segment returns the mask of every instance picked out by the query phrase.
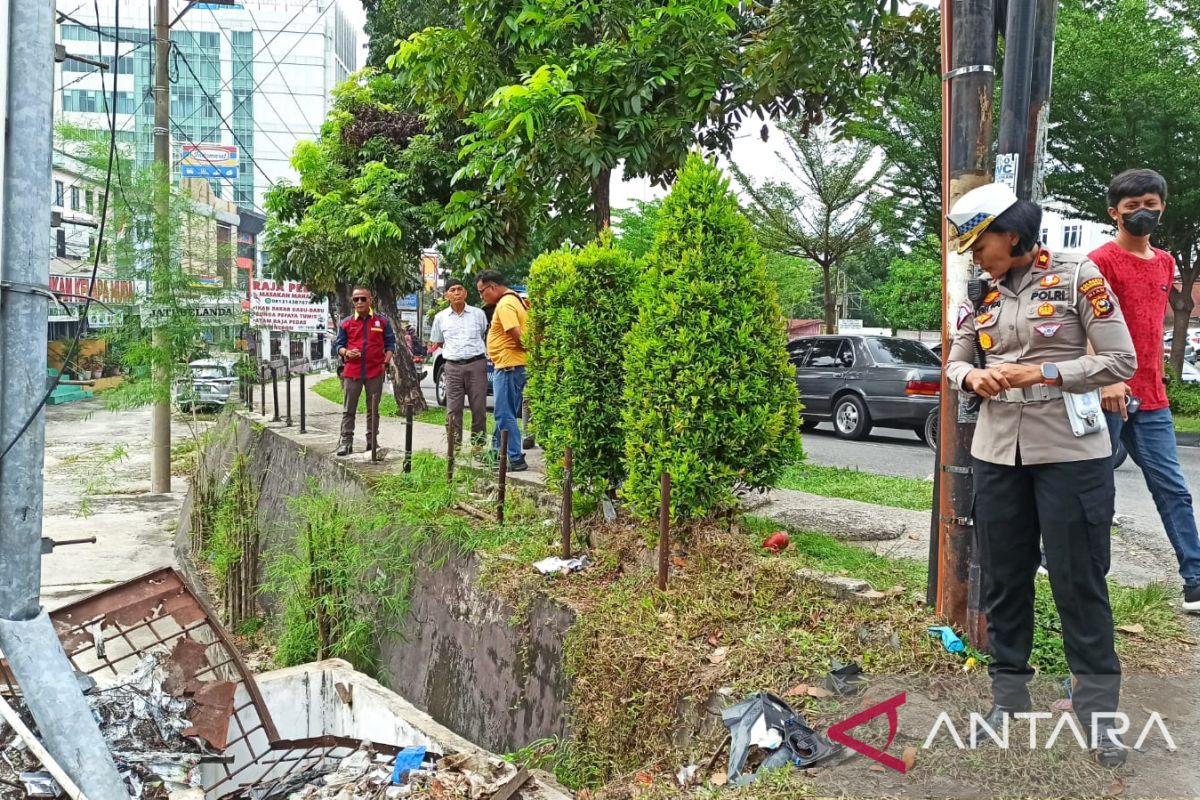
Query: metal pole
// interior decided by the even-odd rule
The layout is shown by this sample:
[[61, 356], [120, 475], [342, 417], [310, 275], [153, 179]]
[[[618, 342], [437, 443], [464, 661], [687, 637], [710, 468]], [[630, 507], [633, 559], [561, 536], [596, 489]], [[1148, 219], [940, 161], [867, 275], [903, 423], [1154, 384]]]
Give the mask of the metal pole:
[[506, 484], [508, 461], [507, 451], [508, 447], [509, 431], [505, 428], [501, 432], [498, 477], [497, 522], [503, 523], [505, 506]]
[[1019, 176], [1031, 172], [1031, 166], [1024, 158], [1030, 136], [1030, 102], [1033, 73], [1034, 45], [1036, 35], [1038, 0], [1008, 0], [1007, 7], [1000, 121], [997, 152], [996, 179], [1008, 183], [1015, 191], [1020, 183]]
[[292, 415], [291, 376], [290, 363], [286, 363], [284, 368], [285, 372], [286, 418], [285, 426], [291, 428], [293, 424]]
[[561, 558], [567, 560], [571, 558], [573, 513], [573, 448], [569, 446], [565, 448], [564, 465], [562, 510], [562, 546]]
[[[992, 0], [943, 0], [941, 17], [943, 84], [943, 152], [942, 199], [944, 212], [967, 191], [992, 180], [988, 164], [991, 136], [995, 40], [995, 14]], [[979, 641], [979, 615], [968, 615], [968, 592], [973, 554], [971, 448], [975, 420], [963, 412], [960, 425], [960, 396], [943, 377], [939, 426], [939, 493], [933, 514], [939, 537], [936, 602], [937, 612], [966, 629], [972, 643]], [[967, 299], [967, 284], [972, 275], [970, 256], [960, 256], [948, 247], [949, 229], [943, 218], [943, 352], [948, 354], [957, 323], [957, 311]]]
[[300, 426], [299, 433], [306, 434], [306, 373], [302, 371], [299, 374], [300, 395], [299, 400]]
[[412, 465], [413, 416], [413, 405], [410, 403], [406, 405], [405, 419], [406, 421], [405, 444], [404, 469], [404, 473], [411, 473]]
[[1058, 0], [1038, 0], [1029, 109], [1028, 138], [1022, 160], [1027, 166], [1018, 173], [1017, 196], [1039, 203], [1043, 192], [1043, 165], [1050, 106]]
[[[0, 447], [11, 447], [0, 463], [0, 646], [49, 753], [92, 800], [126, 800], [127, 793], [51, 623], [40, 604], [45, 434], [44, 412], [39, 408], [47, 383], [46, 326], [49, 264], [44, 248], [50, 213], [53, 65], [53, 5], [43, 0], [10, 0], [7, 6], [7, 74], [3, 165], [2, 250], [0, 254], [0, 278], [8, 287], [0, 290]], [[35, 412], [34, 423], [17, 439], [19, 430]]]
[[259, 374], [260, 384], [260, 406], [261, 416], [266, 416], [266, 367], [260, 369]]
[[660, 477], [660, 505], [659, 524], [658, 567], [657, 584], [660, 591], [667, 590], [669, 562], [669, 534], [671, 479], [669, 473], [664, 472]]
[[281, 421], [281, 417], [279, 411], [278, 378], [277, 369], [274, 365], [270, 367], [272, 386], [273, 412], [272, 422], [277, 422]]
[[[155, 19], [154, 127], [153, 132], [155, 165], [159, 172], [156, 182], [156, 211], [152, 290], [152, 303], [165, 307], [170, 302], [170, 237], [169, 224], [171, 180], [170, 140], [169, 27], [169, 0], [155, 0]], [[171, 492], [170, 450], [171, 446], [170, 403], [165, 391], [170, 378], [168, 369], [160, 364], [153, 368], [153, 381], [163, 396], [155, 400], [152, 410], [151, 449], [151, 492], [158, 494]], [[160, 327], [151, 332], [154, 348], [161, 354], [167, 348], [168, 337]]]

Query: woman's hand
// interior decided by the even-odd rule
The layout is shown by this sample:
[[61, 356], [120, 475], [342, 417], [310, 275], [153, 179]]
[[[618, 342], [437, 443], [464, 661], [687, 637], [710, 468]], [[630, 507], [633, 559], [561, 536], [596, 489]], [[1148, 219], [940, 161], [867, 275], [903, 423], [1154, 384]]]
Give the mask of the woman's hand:
[[1040, 366], [1011, 363], [1004, 363], [995, 367], [1007, 378], [1009, 385], [1013, 388], [1024, 388], [1044, 383]]
[[977, 395], [989, 399], [1011, 387], [1010, 382], [999, 367], [982, 369], [977, 368], [970, 371], [963, 380], [964, 388]]

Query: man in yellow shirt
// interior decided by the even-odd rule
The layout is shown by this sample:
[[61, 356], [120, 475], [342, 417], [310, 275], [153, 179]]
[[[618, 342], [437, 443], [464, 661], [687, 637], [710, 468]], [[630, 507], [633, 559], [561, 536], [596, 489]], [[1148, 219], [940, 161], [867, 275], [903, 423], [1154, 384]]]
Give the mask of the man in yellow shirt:
[[526, 350], [521, 340], [528, 313], [524, 302], [517, 293], [505, 286], [501, 273], [488, 269], [478, 275], [476, 285], [483, 302], [495, 306], [487, 336], [487, 352], [495, 367], [494, 386], [494, 405], [495, 427], [492, 446], [493, 451], [499, 451], [501, 430], [509, 430], [508, 446], [509, 470], [516, 472], [528, 469], [522, 446], [522, 437], [517, 421], [522, 409], [524, 388], [526, 381]]

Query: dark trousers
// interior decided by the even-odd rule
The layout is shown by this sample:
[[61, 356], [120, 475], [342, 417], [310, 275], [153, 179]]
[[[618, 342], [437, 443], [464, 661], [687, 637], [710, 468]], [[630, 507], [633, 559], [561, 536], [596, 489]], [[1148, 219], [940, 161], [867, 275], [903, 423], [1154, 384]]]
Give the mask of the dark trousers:
[[472, 440], [482, 444], [486, 433], [487, 371], [487, 361], [483, 358], [468, 363], [460, 364], [447, 361], [445, 367], [447, 406], [447, 422], [450, 433], [462, 441], [464, 400], [469, 403], [472, 419]]
[[975, 512], [992, 658], [989, 668], [996, 705], [1019, 708], [1029, 703], [1027, 685], [1034, 673], [1028, 661], [1033, 645], [1035, 578], [1040, 561], [1039, 534], [1041, 530], [1053, 597], [1061, 619], [1065, 655], [1078, 684], [1073, 696], [1075, 711], [1084, 725], [1091, 726], [1091, 714], [1117, 710], [1120, 687], [1120, 664], [1114, 647], [1114, 626], [1105, 577], [1110, 565], [1110, 538], [1114, 507], [1114, 484], [1110, 458], [1073, 462], [1009, 466], [974, 460]]
[[378, 434], [379, 426], [379, 412], [384, 384], [384, 377], [382, 373], [376, 377], [363, 379], [343, 378], [343, 412], [340, 431], [340, 435], [342, 443], [352, 443], [355, 431], [356, 417], [359, 400], [365, 386], [366, 394], [367, 428], [367, 449], [370, 449]]

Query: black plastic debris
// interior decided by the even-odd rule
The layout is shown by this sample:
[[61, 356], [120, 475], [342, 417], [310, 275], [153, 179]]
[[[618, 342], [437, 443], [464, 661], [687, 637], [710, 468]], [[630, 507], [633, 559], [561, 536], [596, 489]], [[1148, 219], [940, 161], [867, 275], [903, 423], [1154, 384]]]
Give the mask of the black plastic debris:
[[835, 659], [831, 659], [831, 672], [826, 676], [825, 688], [837, 695], [856, 695], [865, 688], [865, 675], [859, 664], [852, 662], [846, 665]]
[[[810, 727], [803, 716], [794, 711], [784, 700], [769, 692], [760, 692], [722, 711], [722, 723], [729, 729], [731, 738], [727, 777], [730, 785], [743, 786], [753, 782], [758, 771], [776, 769], [789, 765], [802, 768], [813, 766], [835, 754], [838, 748]], [[754, 774], [742, 775], [743, 771], [751, 760], [758, 761]]]

